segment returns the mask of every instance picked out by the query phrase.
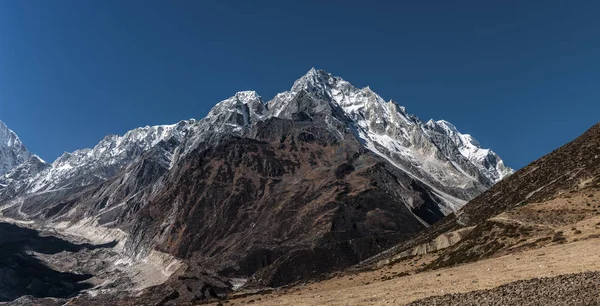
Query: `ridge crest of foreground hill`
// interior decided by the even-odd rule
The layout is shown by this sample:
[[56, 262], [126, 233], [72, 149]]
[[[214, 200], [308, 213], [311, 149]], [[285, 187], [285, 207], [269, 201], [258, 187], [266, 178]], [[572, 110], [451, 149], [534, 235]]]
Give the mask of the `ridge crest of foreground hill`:
[[[250, 279], [246, 286], [280, 286], [326, 272], [345, 268], [403, 241], [441, 219], [512, 172], [493, 151], [482, 148], [470, 135], [460, 134], [454, 126], [444, 121], [424, 123], [393, 101], [385, 101], [368, 87], [360, 89], [321, 70], [312, 69], [296, 81], [290, 90], [279, 94], [267, 103], [254, 91], [240, 92], [214, 106], [206, 117], [200, 120], [186, 120], [175, 124], [134, 129], [122, 136], [109, 135], [94, 147], [64, 154], [50, 165], [33, 161], [13, 168], [0, 178], [0, 206], [4, 219], [29, 222], [35, 226], [66, 232], [104, 243], [112, 237], [118, 237], [118, 249], [134, 264], [158, 260], [157, 265], [171, 265], [176, 257], [185, 265], [169, 285], [205, 288], [193, 294], [198, 299], [219, 295], [232, 288], [223, 288], [222, 277]], [[207, 270], [216, 271], [220, 276], [208, 272], [192, 286], [184, 276]], [[177, 290], [181, 300], [188, 299], [190, 293]], [[97, 290], [115, 291], [107, 284]]]

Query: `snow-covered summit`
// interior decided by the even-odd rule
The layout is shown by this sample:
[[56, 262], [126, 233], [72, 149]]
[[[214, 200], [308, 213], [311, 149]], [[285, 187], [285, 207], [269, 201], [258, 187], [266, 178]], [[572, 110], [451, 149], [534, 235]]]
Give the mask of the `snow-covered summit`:
[[204, 120], [204, 121], [208, 121], [212, 124], [229, 124], [241, 128], [248, 125], [257, 120], [261, 120], [266, 114], [266, 108], [261, 97], [254, 91], [242, 91], [229, 98], [220, 102], [214, 106]]
[[335, 107], [341, 108], [344, 112], [342, 120], [351, 119], [347, 123], [349, 128], [354, 130], [359, 138], [364, 141], [366, 147], [392, 161], [399, 167], [416, 176], [423, 178], [426, 182], [439, 186], [449, 186], [473, 189], [474, 193], [480, 192], [514, 171], [505, 166], [501, 159], [491, 150], [482, 148], [474, 138], [467, 134], [461, 134], [455, 126], [445, 121], [423, 123], [420, 119], [407, 113], [406, 108], [391, 100], [386, 101], [369, 87], [358, 88], [341, 78], [313, 68], [293, 84], [291, 90], [278, 94], [268, 104], [271, 116], [280, 116], [281, 112], [300, 91], [306, 92], [315, 98], [328, 101]]
[[[282, 116], [289, 117], [284, 111], [300, 92], [304, 92], [316, 99], [326, 101], [331, 104], [331, 108], [320, 108], [343, 111], [329, 114], [346, 124], [368, 149], [390, 161], [397, 167], [418, 178], [435, 189], [438, 195], [445, 198], [449, 204], [445, 212], [454, 211], [466, 202], [462, 199], [469, 199], [513, 172], [493, 151], [484, 148], [470, 135], [459, 133], [455, 126], [445, 121], [431, 122], [425, 123], [415, 116], [407, 113], [406, 108], [391, 100], [387, 101], [369, 87], [358, 88], [341, 78], [332, 75], [324, 71], [313, 68], [295, 82], [290, 90], [276, 95], [267, 105], [271, 116], [278, 117]], [[456, 188], [463, 192], [455, 192]]]
[[27, 161], [32, 155], [25, 147], [16, 134], [11, 130], [0, 120], [0, 176], [17, 166]]

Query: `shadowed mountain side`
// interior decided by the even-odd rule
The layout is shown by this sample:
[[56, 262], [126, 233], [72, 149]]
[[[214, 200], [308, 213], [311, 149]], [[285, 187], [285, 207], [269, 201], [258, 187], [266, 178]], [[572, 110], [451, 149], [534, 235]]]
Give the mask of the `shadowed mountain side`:
[[0, 301], [10, 301], [24, 295], [31, 295], [37, 297], [52, 297], [63, 298], [75, 296], [82, 290], [90, 288], [91, 284], [83, 282], [93, 276], [89, 274], [78, 274], [55, 271], [36, 258], [31, 252], [54, 254], [61, 252], [75, 252], [85, 249], [112, 247], [114, 243], [104, 245], [74, 244], [59, 238], [48, 236], [40, 236], [37, 231], [19, 227], [15, 225], [0, 222]]

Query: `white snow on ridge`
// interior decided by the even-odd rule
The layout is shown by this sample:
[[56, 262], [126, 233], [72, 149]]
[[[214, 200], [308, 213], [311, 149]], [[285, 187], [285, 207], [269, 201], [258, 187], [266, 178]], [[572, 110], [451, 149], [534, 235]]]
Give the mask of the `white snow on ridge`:
[[[167, 141], [172, 138], [181, 142], [190, 128], [197, 122], [192, 119], [170, 125], [148, 126], [130, 130], [122, 136], [116, 135], [108, 135], [92, 149], [83, 149], [70, 153], [65, 153], [52, 163], [52, 167], [38, 174], [32, 178], [28, 188], [28, 193], [52, 190], [62, 187], [66, 184], [72, 187], [84, 186], [95, 181], [109, 178], [126, 165], [162, 141]], [[77, 181], [78, 186], [70, 185], [69, 179], [79, 177]]]
[[499, 181], [506, 176], [511, 174], [515, 171], [505, 166], [503, 161], [499, 158], [497, 154], [491, 150], [482, 148], [478, 141], [468, 134], [461, 134], [454, 125], [444, 120], [435, 121], [431, 120], [426, 124], [434, 129], [437, 127], [443, 129], [448, 136], [455, 144], [458, 148], [460, 153], [478, 167], [485, 176], [495, 183]]
[[[474, 138], [467, 134], [461, 134], [455, 126], [444, 120], [423, 122], [417, 117], [407, 114], [406, 109], [393, 101], [386, 101], [368, 86], [360, 89], [340, 78], [314, 68], [295, 82], [290, 90], [280, 93], [267, 103], [254, 91], [241, 91], [215, 105], [204, 119], [197, 121], [190, 119], [171, 125], [147, 126], [131, 130], [121, 136], [109, 134], [93, 148], [64, 154], [49, 166], [45, 167], [35, 160], [13, 172], [7, 177], [9, 170], [25, 163], [33, 155], [27, 152], [14, 133], [0, 122], [0, 185], [27, 186], [27, 193], [41, 192], [67, 187], [85, 186], [111, 177], [124, 167], [163, 141], [173, 140], [178, 147], [173, 152], [161, 150], [162, 160], [170, 167], [182, 156], [188, 153], [202, 143], [213, 143], [227, 135], [244, 136], [256, 123], [272, 117], [279, 117], [296, 95], [304, 91], [314, 98], [328, 102], [336, 113], [324, 114], [326, 118], [333, 117], [346, 125], [368, 149], [388, 160], [395, 166], [426, 184], [447, 202], [444, 211], [453, 211], [463, 205], [465, 201], [440, 190], [436, 186], [469, 190], [473, 193], [480, 192], [513, 172], [492, 150], [482, 148]], [[331, 129], [337, 128], [328, 122]]]
[[[335, 77], [324, 71], [313, 68], [304, 76], [295, 82], [290, 91], [279, 94], [272, 100], [267, 103], [272, 116], [279, 116], [281, 111], [297, 93], [303, 90], [318, 99], [325, 100], [340, 107], [351, 121], [347, 126], [351, 129], [358, 128], [362, 140], [366, 141], [366, 146], [380, 155], [393, 160], [400, 159], [410, 162], [414, 167], [421, 169], [423, 174], [404, 169], [419, 178], [426, 174], [444, 186], [466, 188], [480, 184], [487, 188], [513, 172], [510, 168], [505, 167], [501, 159], [491, 150], [481, 148], [478, 142], [468, 134], [461, 134], [453, 125], [446, 121], [442, 121], [424, 123], [415, 116], [407, 114], [405, 108], [392, 101], [387, 102], [369, 87], [359, 89], [339, 77]], [[482, 181], [476, 174], [478, 173], [488, 180]], [[387, 152], [375, 149], [382, 146]], [[462, 157], [457, 156], [452, 152], [459, 152]]]

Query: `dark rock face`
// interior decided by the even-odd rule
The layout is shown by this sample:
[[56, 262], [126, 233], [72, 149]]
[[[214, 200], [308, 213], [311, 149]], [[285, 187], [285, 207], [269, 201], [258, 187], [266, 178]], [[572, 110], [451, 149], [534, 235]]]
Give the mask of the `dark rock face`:
[[[266, 267], [255, 279], [259, 284], [278, 286], [320, 273], [349, 266], [425, 228], [426, 224], [418, 218], [435, 222], [444, 215], [437, 209], [437, 198], [412, 178], [381, 160], [378, 156], [364, 150], [350, 134], [342, 140], [327, 129], [310, 122], [302, 122], [273, 118], [254, 132], [258, 139], [232, 138], [224, 141], [215, 148], [194, 152], [169, 172], [162, 183], [165, 187], [138, 213], [131, 231], [135, 243], [141, 245], [156, 245], [159, 249], [183, 258], [193, 258], [204, 266], [230, 276], [249, 276]], [[415, 210], [409, 209], [409, 198]]]

